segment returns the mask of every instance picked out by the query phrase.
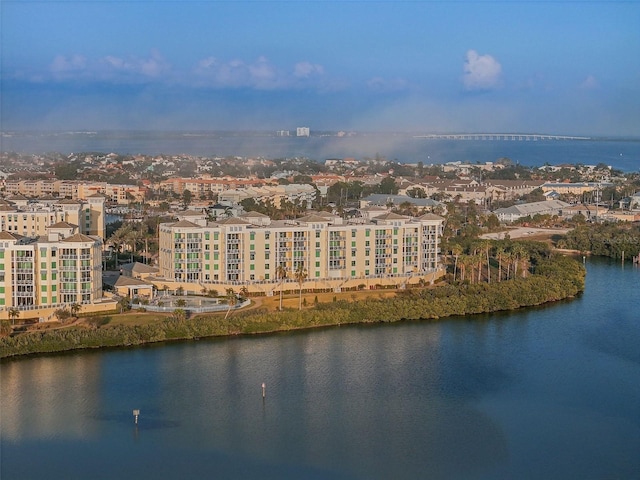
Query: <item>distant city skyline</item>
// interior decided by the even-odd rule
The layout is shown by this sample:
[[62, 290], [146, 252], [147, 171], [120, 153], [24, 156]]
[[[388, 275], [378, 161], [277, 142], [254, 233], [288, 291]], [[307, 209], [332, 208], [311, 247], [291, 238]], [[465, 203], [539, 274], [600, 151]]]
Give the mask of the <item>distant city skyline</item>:
[[290, 130], [307, 125], [310, 130], [543, 133], [574, 135], [640, 135], [640, 2], [571, 1], [508, 2], [478, 1], [472, 2], [278, 1], [232, 2], [168, 1], [150, 2], [53, 1], [5, 0], [2, 4], [0, 128], [4, 130]]

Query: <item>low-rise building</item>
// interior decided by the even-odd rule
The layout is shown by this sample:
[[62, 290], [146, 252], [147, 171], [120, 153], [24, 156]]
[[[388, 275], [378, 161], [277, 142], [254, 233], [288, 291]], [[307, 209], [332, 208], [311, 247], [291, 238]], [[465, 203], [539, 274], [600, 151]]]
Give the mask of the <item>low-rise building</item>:
[[535, 215], [552, 215], [562, 216], [565, 209], [572, 206], [568, 203], [557, 200], [551, 200], [549, 201], [545, 201], [520, 204], [498, 209], [493, 212], [501, 222], [505, 222], [508, 223], [528, 216], [532, 217]]

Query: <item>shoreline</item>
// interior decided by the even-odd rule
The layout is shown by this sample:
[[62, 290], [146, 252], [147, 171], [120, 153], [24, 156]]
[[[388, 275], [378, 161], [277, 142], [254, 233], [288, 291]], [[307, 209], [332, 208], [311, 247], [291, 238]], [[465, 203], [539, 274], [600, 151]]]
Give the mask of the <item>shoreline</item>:
[[237, 312], [225, 319], [220, 316], [197, 316], [184, 320], [167, 318], [143, 325], [103, 325], [90, 328], [86, 326], [29, 332], [0, 339], [0, 361], [68, 351], [129, 347], [181, 340], [196, 340], [202, 338], [266, 334], [362, 323], [389, 323], [408, 320], [434, 320], [454, 316], [466, 316], [527, 308], [574, 298], [584, 290], [585, 269], [581, 263], [573, 259], [561, 256], [542, 265], [541, 272], [501, 282], [452, 285], [446, 284], [427, 289], [411, 289], [396, 293], [393, 297], [353, 301], [343, 300], [317, 304], [310, 308], [299, 310], [268, 311], [258, 306], [245, 312]]

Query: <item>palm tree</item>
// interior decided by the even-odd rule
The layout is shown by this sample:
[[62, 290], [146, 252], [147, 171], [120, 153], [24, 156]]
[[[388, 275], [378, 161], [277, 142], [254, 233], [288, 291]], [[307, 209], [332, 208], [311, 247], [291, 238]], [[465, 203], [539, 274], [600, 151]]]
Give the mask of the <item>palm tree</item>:
[[513, 246], [513, 258], [514, 270], [513, 275], [514, 279], [517, 275], [517, 272], [519, 264], [520, 264], [521, 260], [525, 254], [525, 250], [524, 249], [521, 245], [517, 244]]
[[243, 286], [242, 286], [240, 290], [240, 294], [242, 297], [247, 298], [249, 294], [249, 291], [247, 286], [245, 285]]
[[452, 255], [453, 255], [455, 260], [454, 263], [454, 274], [453, 281], [455, 282], [456, 279], [458, 262], [459, 258], [463, 251], [461, 246], [457, 244], [453, 244], [451, 248]]
[[489, 251], [490, 253], [491, 243], [487, 240], [482, 241], [482, 246], [485, 251], [486, 256], [487, 274], [487, 283], [491, 283], [491, 277], [490, 262]]
[[469, 256], [465, 254], [461, 254], [460, 256], [459, 254], [459, 261], [458, 259], [460, 265], [461, 275], [460, 281], [463, 282], [465, 281], [465, 275], [467, 266], [469, 262]]
[[502, 279], [502, 261], [504, 260], [505, 256], [505, 252], [503, 248], [504, 247], [498, 247], [495, 255], [498, 261], [498, 281], [499, 283]]
[[284, 264], [280, 264], [276, 269], [276, 275], [277, 277], [280, 281], [280, 293], [279, 306], [279, 310], [282, 311], [283, 288], [282, 287], [284, 279], [287, 277], [287, 270], [285, 265]]
[[307, 271], [302, 262], [300, 262], [297, 267], [294, 274], [296, 280], [299, 284], [299, 311], [302, 307], [302, 288], [303, 284], [308, 276]]
[[15, 324], [15, 320], [20, 316], [20, 310], [16, 307], [10, 307], [8, 310], [8, 316], [11, 321], [12, 326], [13, 325]]
[[224, 319], [226, 319], [231, 311], [232, 308], [236, 305], [238, 300], [233, 288], [228, 288], [226, 291], [226, 300], [228, 305], [228, 309]]

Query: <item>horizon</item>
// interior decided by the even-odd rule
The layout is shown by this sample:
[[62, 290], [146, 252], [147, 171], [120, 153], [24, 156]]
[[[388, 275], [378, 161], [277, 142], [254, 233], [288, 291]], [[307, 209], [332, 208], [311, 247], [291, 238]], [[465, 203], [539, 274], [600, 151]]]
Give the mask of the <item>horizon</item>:
[[[410, 130], [358, 130], [325, 129], [321, 130], [310, 130], [310, 137], [332, 136], [342, 134], [346, 137], [361, 135], [395, 135], [438, 140], [445, 139], [434, 137], [473, 136], [488, 136], [559, 137], [555, 140], [594, 141], [604, 141], [608, 140], [625, 141], [640, 141], [640, 135], [604, 135], [580, 133], [576, 134], [568, 134], [563, 132], [537, 131], [436, 131]], [[290, 135], [284, 135], [283, 138], [298, 138], [302, 140], [307, 137], [295, 135], [295, 127], [274, 130], [270, 129], [140, 129], [49, 129], [0, 129], [0, 136], [35, 134], [96, 135], [113, 133], [125, 134], [148, 133], [146, 134], [164, 133], [204, 135], [209, 134], [255, 134], [277, 136], [280, 131], [288, 131]], [[499, 139], [479, 139], [470, 140], [487, 141], [511, 141]], [[543, 138], [543, 140], [550, 140], [553, 138]]]
[[208, 2], [168, 0], [151, 4], [132, 0], [121, 2], [8, 0], [3, 2], [0, 130], [7, 131], [32, 130], [79, 131], [275, 131], [305, 124], [314, 131], [498, 133], [507, 132], [558, 132], [563, 135], [636, 136], [640, 131], [640, 2], [577, 1], [573, 2], [454, 2], [328, 1], [290, 2], [268, 1]]

